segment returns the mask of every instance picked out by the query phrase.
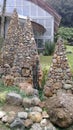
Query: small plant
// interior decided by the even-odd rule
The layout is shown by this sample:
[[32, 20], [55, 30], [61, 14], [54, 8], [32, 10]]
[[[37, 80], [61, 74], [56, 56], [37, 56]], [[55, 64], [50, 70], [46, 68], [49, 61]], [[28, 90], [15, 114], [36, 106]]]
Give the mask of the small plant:
[[45, 44], [45, 46], [44, 55], [47, 56], [52, 55], [54, 51], [55, 47], [55, 43], [47, 41]]

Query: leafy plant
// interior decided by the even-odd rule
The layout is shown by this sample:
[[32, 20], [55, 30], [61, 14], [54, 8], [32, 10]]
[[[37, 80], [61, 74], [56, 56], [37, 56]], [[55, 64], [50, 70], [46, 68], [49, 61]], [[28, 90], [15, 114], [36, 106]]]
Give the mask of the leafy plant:
[[45, 46], [44, 55], [47, 56], [52, 55], [54, 51], [55, 45], [55, 43], [47, 41], [45, 44]]
[[[55, 39], [58, 39], [59, 35], [60, 36], [64, 39], [66, 44], [68, 44], [69, 41], [69, 43], [73, 42], [73, 28], [65, 27], [60, 27], [55, 37]], [[68, 41], [68, 42], [67, 43], [67, 41]]]

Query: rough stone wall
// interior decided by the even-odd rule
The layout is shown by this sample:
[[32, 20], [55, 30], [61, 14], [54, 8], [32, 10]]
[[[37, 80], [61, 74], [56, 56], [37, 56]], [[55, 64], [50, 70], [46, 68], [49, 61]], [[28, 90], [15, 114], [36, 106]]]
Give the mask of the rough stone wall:
[[6, 38], [4, 42], [4, 45], [2, 49], [2, 54], [1, 58], [2, 56], [3, 66], [6, 64], [9, 64], [11, 68], [13, 66], [14, 56], [16, 52], [17, 46], [18, 46], [21, 41], [22, 43], [22, 35], [21, 37], [22, 33], [22, 30], [19, 23], [18, 19], [18, 15], [16, 11], [16, 9], [14, 9], [14, 11], [12, 15], [11, 20], [9, 25], [7, 34]]
[[[27, 82], [32, 82], [30, 83], [35, 84], [36, 89], [38, 84], [39, 85], [42, 79], [42, 74], [40, 66], [38, 53], [37, 51], [37, 47], [35, 41], [32, 27], [30, 19], [28, 18], [26, 21], [26, 22], [23, 29], [23, 42], [19, 44], [18, 48], [17, 48], [14, 61], [12, 71], [13, 71], [13, 75], [16, 77], [19, 77], [20, 76], [27, 80]], [[34, 80], [36, 81], [33, 81]]]
[[53, 58], [51, 67], [50, 68], [48, 76], [48, 79], [45, 86], [44, 91], [46, 96], [53, 96], [51, 95], [56, 94], [57, 91], [60, 90], [66, 91], [69, 92], [73, 92], [71, 91], [73, 86], [72, 78], [69, 65], [67, 60], [65, 48], [63, 42], [62, 38], [61, 40], [60, 38], [57, 42]]

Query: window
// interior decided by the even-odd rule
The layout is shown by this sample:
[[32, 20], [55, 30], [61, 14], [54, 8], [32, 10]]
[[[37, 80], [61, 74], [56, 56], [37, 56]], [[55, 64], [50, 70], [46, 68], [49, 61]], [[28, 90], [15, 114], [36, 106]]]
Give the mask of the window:
[[0, 0], [0, 12], [1, 12], [3, 4], [3, 0]]
[[36, 5], [32, 4], [31, 5], [31, 16], [36, 16], [37, 14], [37, 10]]
[[45, 16], [45, 12], [42, 8], [38, 7], [38, 16]]
[[21, 0], [16, 0], [16, 4], [17, 12], [21, 15], [23, 15], [23, 7], [24, 9], [23, 1]]
[[24, 1], [23, 5], [24, 5], [23, 11], [23, 15], [28, 16], [29, 16], [29, 2], [28, 1]]
[[6, 12], [12, 13], [15, 7], [15, 0], [7, 0], [6, 7]]

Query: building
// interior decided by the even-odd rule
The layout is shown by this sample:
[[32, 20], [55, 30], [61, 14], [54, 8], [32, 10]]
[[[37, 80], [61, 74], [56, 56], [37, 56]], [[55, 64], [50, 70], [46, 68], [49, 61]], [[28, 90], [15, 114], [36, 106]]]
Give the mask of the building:
[[[5, 33], [6, 35], [7, 28], [10, 21], [10, 17], [14, 9], [15, 8], [16, 8], [19, 15], [19, 17], [22, 27], [24, 23], [24, 19], [25, 20], [27, 16], [29, 16], [32, 22], [34, 32], [36, 41], [38, 44], [40, 48], [42, 42], [43, 43], [44, 43], [49, 40], [52, 41], [53, 41], [54, 37], [54, 34], [57, 30], [60, 23], [61, 18], [52, 7], [43, 0], [7, 0], [6, 5], [5, 20]], [[0, 16], [1, 16], [1, 11], [3, 4], [3, 0], [0, 0]], [[1, 21], [1, 17], [0, 17], [0, 21]]]

